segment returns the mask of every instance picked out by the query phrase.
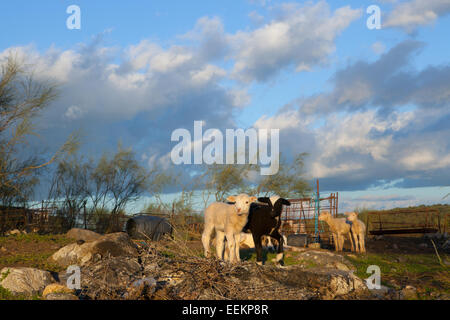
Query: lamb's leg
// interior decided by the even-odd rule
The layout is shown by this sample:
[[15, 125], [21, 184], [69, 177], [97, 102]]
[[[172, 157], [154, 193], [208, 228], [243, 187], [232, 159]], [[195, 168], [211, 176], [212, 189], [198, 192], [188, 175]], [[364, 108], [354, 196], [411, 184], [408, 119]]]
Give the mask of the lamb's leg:
[[252, 233], [253, 238], [255, 247], [257, 264], [262, 265], [262, 242], [261, 238], [262, 236], [258, 234]]
[[236, 260], [236, 256], [235, 247], [236, 245], [233, 232], [227, 232], [226, 235], [227, 244], [229, 252], [230, 258], [229, 262], [234, 263]]
[[357, 241], [356, 236], [356, 234], [354, 232], [350, 231], [349, 234], [348, 234], [351, 246], [351, 251], [353, 252], [355, 251], [355, 247], [354, 247]]
[[283, 247], [283, 242], [284, 242], [283, 238], [279, 232], [277, 231], [275, 231], [272, 235], [272, 237], [278, 241], [278, 245], [277, 254], [275, 261], [278, 262], [282, 261], [284, 252]]
[[234, 235], [236, 245], [235, 248], [236, 248], [235, 250], [237, 262], [238, 262], [242, 261], [240, 259], [240, 240], [241, 236], [240, 233], [238, 233]]
[[355, 242], [356, 247], [356, 251], [357, 253], [361, 253], [361, 242], [358, 234], [355, 234], [356, 244]]
[[340, 246], [341, 242], [340, 238], [340, 234], [336, 233], [335, 236], [336, 234], [336, 244], [335, 249], [337, 252], [340, 251]]
[[364, 235], [365, 234], [361, 233], [359, 235], [359, 241], [361, 252], [362, 253], [366, 253], [365, 244], [365, 240]]
[[338, 251], [338, 245], [337, 238], [337, 234], [333, 233], [332, 234], [333, 240], [335, 248], [335, 251]]
[[345, 251], [343, 250], [344, 248], [345, 241], [345, 237], [343, 234], [341, 237], [341, 242], [340, 251]]
[[343, 251], [343, 247], [345, 240], [344, 236], [343, 234], [339, 234], [339, 241], [338, 239], [339, 245], [339, 251]]
[[225, 252], [225, 258], [224, 255], [224, 244], [225, 236], [224, 232], [216, 230], [216, 252], [218, 259], [222, 259], [227, 260], [228, 258], [227, 252]]
[[359, 240], [358, 238], [358, 234], [356, 233], [354, 233], [355, 246], [355, 250], [358, 254], [360, 251], [360, 245], [361, 245]]
[[209, 253], [210, 246], [210, 240], [212, 232], [214, 228], [214, 226], [212, 225], [205, 225], [205, 228], [202, 234], [202, 242], [204, 249], [204, 254], [208, 259], [210, 252]]

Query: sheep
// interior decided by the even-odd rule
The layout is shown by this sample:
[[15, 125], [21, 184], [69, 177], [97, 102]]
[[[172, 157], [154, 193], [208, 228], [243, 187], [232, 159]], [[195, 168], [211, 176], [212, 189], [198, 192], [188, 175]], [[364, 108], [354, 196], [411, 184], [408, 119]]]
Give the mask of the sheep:
[[215, 229], [216, 234], [216, 251], [218, 259], [223, 259], [224, 243], [226, 237], [228, 249], [230, 253], [229, 262], [240, 262], [239, 250], [240, 234], [248, 219], [249, 210], [251, 203], [256, 201], [256, 197], [251, 197], [245, 194], [241, 194], [237, 196], [230, 196], [226, 199], [229, 203], [214, 202], [205, 209], [204, 216], [205, 221], [204, 226], [204, 230], [202, 234], [202, 245], [203, 243], [205, 257], [209, 257], [209, 251], [211, 235]]
[[364, 223], [360, 220], [358, 218], [358, 213], [354, 212], [346, 212], [345, 214], [347, 217], [347, 221], [348, 219], [351, 223], [351, 231], [353, 236], [355, 248], [356, 252], [360, 253], [364, 253], [366, 252], [365, 247], [365, 237], [366, 227]]
[[348, 235], [351, 245], [351, 251], [354, 251], [354, 248], [351, 233], [351, 227], [346, 218], [333, 218], [329, 211], [322, 211], [319, 216], [319, 221], [325, 221], [329, 226], [331, 233], [332, 233], [336, 251], [342, 251], [344, 242], [345, 240], [343, 236]]
[[281, 225], [281, 218], [280, 218], [283, 205], [291, 206], [289, 201], [278, 196], [269, 197], [264, 197], [258, 198], [258, 201], [266, 204], [253, 204], [251, 205], [247, 224], [243, 230], [250, 230], [252, 234], [255, 245], [257, 260], [257, 264], [262, 265], [262, 236], [266, 235], [271, 237], [278, 241], [277, 255], [275, 259], [276, 262], [282, 263], [283, 255], [283, 246], [284, 240], [281, 234], [278, 232]]

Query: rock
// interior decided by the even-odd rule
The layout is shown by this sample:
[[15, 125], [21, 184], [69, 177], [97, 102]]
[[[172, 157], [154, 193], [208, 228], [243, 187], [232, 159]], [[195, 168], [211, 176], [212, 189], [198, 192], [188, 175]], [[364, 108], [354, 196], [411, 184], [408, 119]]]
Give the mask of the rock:
[[85, 242], [98, 240], [98, 239], [102, 237], [103, 236], [93, 231], [77, 228], [72, 228], [66, 233], [66, 237], [71, 238], [77, 240], [84, 240]]
[[320, 249], [320, 243], [310, 243], [309, 245], [308, 243], [308, 248], [315, 249]]
[[408, 285], [406, 287], [401, 290], [401, 294], [403, 298], [403, 299], [410, 300], [414, 300], [418, 299], [417, 293], [417, 289], [415, 287]]
[[342, 263], [338, 262], [333, 262], [335, 263], [329, 263], [325, 266], [328, 268], [330, 268], [345, 271], [350, 271], [350, 268], [346, 265]]
[[3, 268], [0, 273], [1, 274], [0, 278], [3, 281], [0, 281], [0, 285], [14, 294], [20, 294], [31, 295], [38, 294], [42, 293], [46, 286], [56, 281], [49, 272], [37, 269], [31, 268]]
[[56, 283], [54, 283], [45, 287], [45, 288], [42, 295], [43, 295], [44, 299], [47, 295], [52, 294], [74, 294], [74, 290], [68, 288], [64, 285]]
[[336, 269], [346, 271], [350, 271], [350, 268], [346, 265], [342, 263], [338, 262], [336, 262], [335, 265]]
[[114, 257], [123, 256], [137, 257], [138, 253], [136, 246], [130, 239], [127, 234], [122, 232], [120, 233], [107, 234], [94, 241], [86, 242], [80, 245], [76, 243], [70, 244], [62, 248], [53, 254], [50, 258], [50, 260], [64, 267], [75, 264], [82, 266], [91, 261], [96, 260], [100, 260], [108, 256]]
[[[319, 291], [322, 292], [322, 299], [334, 299], [343, 297], [351, 294], [355, 294], [359, 295], [368, 293], [367, 287], [363, 280], [359, 278], [351, 272], [335, 270], [324, 274], [318, 270], [314, 272], [315, 279], [319, 281], [315, 284], [310, 282], [310, 286], [318, 287]], [[322, 281], [328, 279], [325, 283]], [[325, 278], [321, 279], [325, 274]]]
[[333, 298], [351, 293], [352, 291], [356, 291], [367, 290], [367, 288], [363, 281], [352, 273], [335, 273], [331, 275], [327, 296], [326, 294], [325, 299], [329, 298], [333, 299]]
[[68, 293], [50, 293], [44, 298], [47, 300], [79, 300], [79, 299], [76, 295]]
[[63, 247], [53, 254], [49, 259], [53, 262], [64, 267], [75, 264], [79, 264], [82, 265], [92, 259], [92, 248], [91, 244], [87, 244], [79, 245], [77, 243], [73, 243]]

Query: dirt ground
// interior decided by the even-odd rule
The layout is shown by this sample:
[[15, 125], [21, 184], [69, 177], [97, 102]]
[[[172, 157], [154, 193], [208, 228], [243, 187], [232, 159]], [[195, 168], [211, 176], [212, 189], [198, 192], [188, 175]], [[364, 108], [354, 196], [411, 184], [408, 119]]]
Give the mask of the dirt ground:
[[[450, 300], [450, 251], [441, 249], [444, 239], [433, 239], [443, 264], [441, 264], [430, 239], [420, 236], [397, 236], [369, 237], [366, 241], [367, 254], [358, 254], [350, 252], [350, 247], [347, 240], [344, 247], [344, 252], [340, 254], [355, 266], [356, 275], [363, 279], [368, 278], [367, 267], [371, 265], [378, 265], [381, 270], [381, 281], [384, 286], [399, 290], [408, 285], [417, 288], [418, 299], [443, 299]], [[186, 242], [187, 247], [196, 255], [202, 256], [203, 248], [200, 240], [192, 240]], [[286, 265], [300, 264], [298, 252], [286, 250], [284, 260]], [[248, 261], [256, 261], [256, 255], [253, 249], [241, 249], [241, 259]], [[272, 264], [271, 259], [275, 257], [275, 253], [265, 252], [264, 257], [266, 264]], [[321, 251], [334, 251], [332, 247], [325, 245]]]
[[74, 241], [62, 235], [48, 235], [26, 234], [12, 236], [0, 237], [0, 270], [4, 267], [30, 267], [58, 272], [61, 268], [56, 265], [49, 263], [47, 260], [53, 253], [65, 245], [66, 245]]
[[417, 288], [418, 298], [423, 299], [450, 299], [450, 252], [448, 249], [444, 250], [442, 246], [445, 241], [444, 239], [433, 239], [434, 244], [436, 245], [437, 253], [430, 239], [419, 236], [402, 237], [398, 236], [384, 237], [376, 239], [375, 237], [367, 239], [366, 243], [367, 255], [357, 255], [347, 254], [348, 259], [358, 268], [357, 276], [363, 277], [366, 269], [369, 265], [379, 265], [382, 273], [382, 284], [395, 289], [401, 288], [409, 285]]
[[[434, 240], [442, 263], [440, 261], [430, 240], [418, 235], [418, 237], [394, 237], [370, 238], [366, 240], [367, 254], [357, 254], [350, 252], [348, 246], [341, 255], [355, 267], [355, 274], [363, 280], [370, 275], [366, 273], [368, 265], [378, 265], [382, 271], [381, 278], [382, 284], [387, 287], [400, 290], [407, 285], [417, 288], [417, 299], [441, 299], [450, 300], [450, 252], [446, 252], [441, 248], [443, 240]], [[48, 262], [48, 257], [60, 248], [74, 241], [62, 235], [46, 235], [29, 234], [0, 237], [0, 268], [20, 266], [37, 268], [60, 273], [61, 268]], [[192, 256], [203, 257], [203, 249], [199, 236], [189, 238], [182, 242], [185, 253]], [[306, 263], [301, 252], [291, 251], [286, 250], [284, 262], [286, 266]], [[253, 249], [242, 249], [241, 258], [246, 261], [252, 262], [256, 260], [256, 255]], [[266, 265], [272, 265], [271, 259], [275, 257], [275, 253], [265, 252]], [[175, 242], [167, 242], [168, 254]], [[305, 267], [315, 267], [314, 262], [307, 262]], [[328, 247], [319, 250], [325, 252], [329, 252], [333, 249]], [[176, 244], [180, 246], [180, 240]]]

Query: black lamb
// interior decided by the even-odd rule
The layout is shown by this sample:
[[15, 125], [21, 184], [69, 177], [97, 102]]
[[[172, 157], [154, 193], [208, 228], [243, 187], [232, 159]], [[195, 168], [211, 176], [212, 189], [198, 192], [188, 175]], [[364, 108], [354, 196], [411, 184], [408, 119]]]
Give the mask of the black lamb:
[[258, 198], [258, 202], [266, 203], [267, 205], [264, 204], [252, 203], [249, 211], [248, 222], [244, 229], [244, 231], [250, 230], [252, 234], [255, 245], [255, 247], [257, 258], [257, 263], [261, 265], [262, 263], [262, 241], [261, 237], [265, 235], [273, 238], [278, 241], [278, 245], [276, 262], [282, 263], [283, 255], [283, 238], [279, 231], [281, 224], [281, 214], [283, 205], [290, 206], [290, 202], [287, 200], [276, 196], [274, 197], [264, 197]]

